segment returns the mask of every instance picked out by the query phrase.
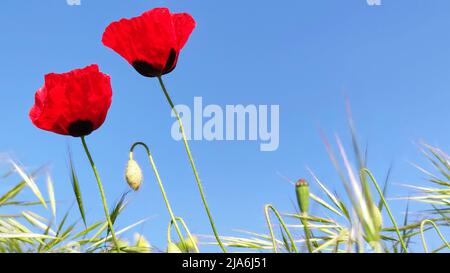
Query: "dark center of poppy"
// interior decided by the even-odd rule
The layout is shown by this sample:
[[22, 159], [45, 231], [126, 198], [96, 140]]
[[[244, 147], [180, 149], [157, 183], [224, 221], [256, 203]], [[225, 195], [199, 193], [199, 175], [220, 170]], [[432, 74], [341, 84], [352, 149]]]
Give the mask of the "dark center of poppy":
[[69, 135], [73, 136], [74, 137], [79, 137], [89, 135], [93, 130], [93, 124], [91, 121], [87, 120], [79, 120], [72, 122], [69, 126], [68, 131]]
[[169, 55], [169, 56], [163, 69], [162, 70], [154, 67], [153, 65], [146, 61], [139, 60], [133, 61], [132, 65], [138, 73], [146, 77], [156, 77], [170, 72], [175, 68], [176, 64], [177, 54], [175, 50], [171, 48]]
[[132, 64], [136, 71], [143, 76], [148, 77], [155, 77], [161, 74], [159, 70], [154, 68], [152, 65], [145, 61], [141, 61], [137, 60], [139, 61], [134, 61]]
[[163, 74], [169, 73], [170, 72], [174, 69], [176, 64], [177, 54], [175, 50], [173, 49], [171, 49], [170, 53], [165, 66], [163, 70]]

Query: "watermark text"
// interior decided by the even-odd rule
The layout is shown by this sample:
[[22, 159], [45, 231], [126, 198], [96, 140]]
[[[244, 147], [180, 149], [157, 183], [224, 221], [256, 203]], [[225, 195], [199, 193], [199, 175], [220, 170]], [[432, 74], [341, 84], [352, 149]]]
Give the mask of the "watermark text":
[[[225, 141], [259, 141], [261, 151], [274, 151], [278, 149], [279, 145], [279, 105], [226, 105], [224, 108], [215, 104], [203, 105], [203, 101], [202, 97], [194, 97], [193, 112], [188, 105], [177, 105], [175, 107], [181, 118], [185, 131], [188, 140]], [[178, 141], [182, 139], [182, 135], [177, 120], [175, 120], [172, 126], [171, 133], [173, 139]], [[176, 117], [175, 113], [171, 112], [172, 117]]]

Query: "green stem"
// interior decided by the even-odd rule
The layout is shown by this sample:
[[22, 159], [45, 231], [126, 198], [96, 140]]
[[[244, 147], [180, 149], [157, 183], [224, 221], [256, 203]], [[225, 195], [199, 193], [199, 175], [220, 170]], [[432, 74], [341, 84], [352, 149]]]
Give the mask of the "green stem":
[[176, 223], [176, 221], [179, 221], [182, 225], [186, 232], [188, 237], [191, 241], [193, 245], [196, 252], [197, 253], [199, 253], [199, 250], [197, 245], [193, 237], [184, 220], [180, 217], [176, 217], [175, 220], [176, 220], [175, 223], [172, 219], [170, 223], [169, 222], [168, 233], [168, 242], [171, 242], [170, 238], [171, 228], [172, 224]]
[[307, 213], [303, 213], [305, 214], [303, 216], [306, 218], [301, 218], [301, 221], [304, 227], [304, 230], [306, 242], [307, 248], [309, 253], [312, 253], [313, 251], [313, 250], [310, 239], [311, 237], [311, 235], [310, 230], [308, 226]]
[[90, 163], [96, 179], [101, 196], [102, 201], [105, 215], [108, 223], [109, 228], [111, 232], [112, 238], [115, 246], [118, 252], [120, 252], [120, 248], [115, 234], [112, 222], [110, 217], [105, 195], [101, 181], [96, 167], [88, 148], [84, 136], [81, 137], [81, 138], [83, 146]]
[[131, 147], [129, 156], [131, 161], [133, 158], [133, 151], [136, 146], [141, 145], [145, 149], [149, 159], [150, 163], [155, 175], [162, 194], [168, 211], [172, 221], [173, 222], [177, 233], [180, 239], [180, 240], [184, 245], [184, 239], [177, 223], [166, 193], [157, 168], [152, 156], [149, 148], [145, 143], [141, 142], [135, 142]]
[[204, 206], [212, 229], [215, 237], [219, 245], [223, 252], [227, 252], [222, 242], [221, 241], [215, 226], [215, 224], [210, 211], [203, 189], [203, 187], [198, 174], [190, 149], [184, 129], [181, 118], [172, 101], [162, 80], [161, 76], [158, 76], [158, 80], [166, 98], [172, 110], [175, 114], [179, 124], [181, 133], [183, 138], [184, 145], [193, 171], [201, 197]]
[[431, 253], [437, 253], [443, 249], [448, 248], [448, 246], [449, 245], [446, 244], [442, 245], [439, 247], [431, 251]]
[[172, 243], [171, 237], [171, 233], [172, 219], [169, 223], [167, 230], [167, 234], [166, 237], [167, 235], [167, 240], [168, 244]]
[[371, 172], [368, 169], [364, 168], [361, 171], [366, 173], [370, 178], [374, 185], [379, 195], [381, 200], [385, 206], [387, 212], [393, 224], [403, 249], [406, 253], [408, 252], [407, 248], [401, 234], [400, 233], [398, 226], [385, 199], [383, 193], [375, 179]]
[[271, 204], [267, 204], [264, 208], [266, 220], [270, 233], [272, 241], [273, 247], [274, 252], [277, 253], [277, 245], [271, 222], [269, 212], [269, 208], [275, 214], [279, 222], [287, 235], [288, 236], [291, 243], [293, 249], [295, 253], [298, 253], [297, 246], [296, 248], [295, 242], [291, 234], [284, 221], [278, 212]]
[[428, 219], [427, 219], [423, 221], [422, 221], [420, 226], [420, 230], [421, 234], [422, 242], [424, 249], [425, 252], [428, 253], [428, 249], [424, 236], [424, 230], [423, 230], [425, 223], [430, 223], [434, 228], [445, 245], [450, 249], [450, 244], [447, 242], [437, 226], [434, 222]]

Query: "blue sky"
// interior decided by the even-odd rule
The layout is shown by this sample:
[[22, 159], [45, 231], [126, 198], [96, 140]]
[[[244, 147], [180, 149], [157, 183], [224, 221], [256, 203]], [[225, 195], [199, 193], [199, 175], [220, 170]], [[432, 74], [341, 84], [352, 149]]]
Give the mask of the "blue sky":
[[[331, 138], [338, 133], [350, 150], [350, 141], [345, 112], [345, 97], [349, 98], [361, 140], [369, 145], [369, 166], [380, 180], [384, 177], [390, 165], [394, 165], [390, 196], [401, 196], [408, 193], [395, 183], [424, 183], [423, 176], [410, 165], [409, 161], [425, 164], [414, 142], [423, 140], [449, 151], [450, 127], [449, 121], [450, 77], [449, 1], [441, 0], [430, 1], [382, 0], [382, 6], [372, 7], [360, 0], [274, 1], [96, 1], [82, 0], [82, 6], [68, 6], [65, 0], [2, 0], [0, 11], [1, 54], [0, 77], [0, 113], [2, 128], [0, 151], [10, 154], [31, 170], [48, 162], [55, 185], [61, 215], [74, 201], [70, 185], [66, 151], [68, 143], [73, 150], [90, 221], [103, 217], [101, 203], [94, 179], [79, 140], [38, 130], [29, 122], [28, 111], [33, 103], [35, 91], [42, 85], [44, 73], [63, 72], [95, 63], [112, 77], [113, 101], [107, 120], [102, 127], [87, 138], [104, 184], [110, 204], [127, 189], [123, 175], [130, 145], [135, 141], [145, 141], [151, 148], [176, 214], [184, 217], [194, 233], [207, 234], [211, 233], [182, 143], [171, 139], [170, 128], [174, 121], [156, 80], [141, 77], [118, 55], [101, 44], [101, 33], [110, 22], [125, 17], [132, 17], [156, 6], [167, 6], [173, 11], [191, 13], [198, 24], [183, 51], [175, 71], [164, 78], [175, 103], [192, 105], [194, 96], [202, 96], [204, 104], [280, 104], [280, 146], [276, 152], [260, 152], [258, 142], [222, 142], [193, 141], [191, 146], [220, 234], [233, 234], [233, 229], [244, 229], [267, 233], [263, 215], [263, 205], [270, 202], [282, 211], [293, 211], [294, 190], [277, 173], [293, 179], [304, 177], [310, 179], [305, 167], [309, 166], [329, 187], [341, 191], [342, 186], [336, 176], [319, 135], [319, 127]], [[118, 221], [119, 228], [146, 217], [151, 219], [135, 231], [141, 231], [157, 246], [164, 247], [165, 230], [169, 219], [152, 173], [141, 150], [137, 156], [145, 174], [145, 184], [141, 191], [130, 195], [132, 201]], [[405, 203], [394, 201], [397, 216], [401, 217]], [[75, 208], [71, 215], [78, 217]]]

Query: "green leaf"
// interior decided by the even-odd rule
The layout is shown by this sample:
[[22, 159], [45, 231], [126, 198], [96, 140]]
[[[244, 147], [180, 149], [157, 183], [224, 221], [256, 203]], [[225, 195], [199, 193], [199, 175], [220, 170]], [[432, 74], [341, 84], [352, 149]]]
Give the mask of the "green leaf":
[[47, 176], [47, 187], [49, 198], [51, 208], [52, 212], [54, 218], [56, 218], [56, 205], [54, 189], [52, 181], [50, 176]]
[[21, 190], [28, 184], [24, 181], [23, 181], [19, 183], [13, 188], [5, 194], [4, 195], [0, 197], [0, 206], [4, 205], [9, 200], [14, 198], [17, 194], [21, 192]]
[[10, 239], [13, 238], [42, 238], [53, 239], [56, 237], [41, 234], [31, 233], [0, 233], [0, 238], [6, 238]]
[[71, 175], [71, 180], [72, 188], [74, 192], [76, 199], [79, 211], [81, 215], [85, 227], [87, 227], [87, 223], [86, 218], [81, 192], [78, 179], [77, 177], [75, 168], [73, 162], [72, 156], [70, 150], [69, 151], [69, 160]]
[[19, 174], [29, 187], [45, 208], [47, 208], [47, 205], [38, 187], [34, 181], [32, 177], [28, 176], [15, 162], [11, 160], [10, 162], [13, 166], [16, 172]]
[[94, 229], [98, 227], [100, 225], [104, 223], [103, 221], [97, 221], [99, 222], [95, 223], [89, 227], [73, 236], [72, 239], [73, 240], [74, 240], [82, 236], [84, 236]]
[[[126, 195], [130, 192], [126, 192], [122, 194], [121, 197], [118, 202], [117, 201], [110, 213], [110, 216], [112, 224], [114, 225], [115, 222], [120, 213], [126, 206], [125, 199], [126, 201]], [[109, 226], [108, 228], [107, 235], [109, 235], [110, 231]]]

